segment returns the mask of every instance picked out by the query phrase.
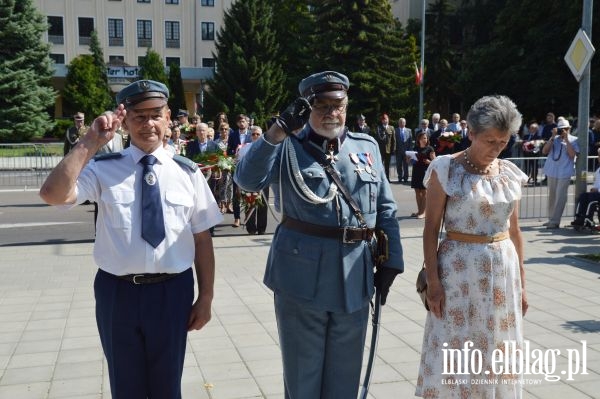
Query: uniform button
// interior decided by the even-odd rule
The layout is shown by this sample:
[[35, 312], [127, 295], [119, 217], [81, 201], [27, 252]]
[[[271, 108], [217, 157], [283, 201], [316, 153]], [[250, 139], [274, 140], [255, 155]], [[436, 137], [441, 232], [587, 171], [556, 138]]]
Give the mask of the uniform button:
[[313, 174], [312, 172], [308, 172], [308, 176], [311, 176], [312, 178]]
[[294, 248], [292, 252], [294, 255], [295, 255], [299, 254], [299, 250], [296, 248]]
[[348, 220], [348, 218], [347, 217], [343, 217], [342, 220], [343, 222], [347, 222]]

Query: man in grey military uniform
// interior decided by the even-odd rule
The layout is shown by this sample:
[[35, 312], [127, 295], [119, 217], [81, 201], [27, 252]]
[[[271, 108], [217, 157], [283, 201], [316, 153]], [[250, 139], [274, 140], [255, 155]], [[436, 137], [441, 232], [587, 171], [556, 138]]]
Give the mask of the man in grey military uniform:
[[[163, 148], [162, 139], [168, 127], [170, 112], [167, 105], [169, 93], [165, 84], [148, 80], [140, 80], [128, 85], [117, 94], [118, 107], [114, 112], [108, 111], [96, 118], [86, 134], [53, 170], [41, 188], [40, 195], [47, 203], [54, 205], [73, 206], [86, 200], [97, 202], [99, 211], [93, 258], [99, 269], [94, 282], [97, 326], [108, 367], [112, 399], [145, 398], [181, 398], [181, 381], [188, 331], [200, 329], [211, 319], [215, 263], [210, 228], [222, 220], [222, 216], [203, 176], [196, 165], [186, 158], [171, 155]], [[132, 145], [123, 151], [93, 157], [101, 147], [110, 142], [121, 125], [128, 130]], [[196, 270], [198, 297], [194, 302], [194, 280], [192, 263]]]
[[[275, 309], [283, 361], [285, 397], [289, 399], [342, 399], [357, 398], [370, 302], [376, 285], [381, 294], [381, 304], [385, 303], [389, 289], [396, 275], [404, 270], [395, 202], [382, 164], [377, 142], [368, 135], [349, 132], [345, 127], [349, 82], [345, 75], [331, 70], [310, 75], [299, 83], [300, 97], [285, 110], [261, 139], [255, 142], [236, 168], [235, 180], [245, 191], [258, 192], [271, 184], [280, 198], [282, 221], [275, 231], [267, 263], [264, 281], [274, 292]], [[389, 259], [374, 273], [371, 246], [374, 228], [383, 230], [389, 238]], [[332, 164], [360, 209], [361, 216], [355, 213], [323, 166]]]

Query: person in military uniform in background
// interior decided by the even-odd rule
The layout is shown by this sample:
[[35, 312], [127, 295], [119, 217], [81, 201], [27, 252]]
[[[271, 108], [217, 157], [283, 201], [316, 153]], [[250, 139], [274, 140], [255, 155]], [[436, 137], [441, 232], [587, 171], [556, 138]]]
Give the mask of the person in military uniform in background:
[[73, 116], [74, 122], [74, 126], [68, 128], [65, 134], [63, 153], [65, 155], [77, 144], [79, 140], [85, 133], [87, 129], [87, 126], [85, 126], [84, 118], [84, 114], [82, 112], [78, 112]]
[[[300, 96], [276, 120], [263, 137], [253, 143], [236, 168], [235, 179], [242, 189], [256, 193], [272, 184], [282, 215], [282, 221], [275, 232], [267, 262], [264, 282], [274, 293], [275, 310], [283, 361], [285, 399], [309, 399], [357, 398], [369, 311], [369, 303], [376, 285], [381, 295], [381, 303], [385, 304], [390, 287], [397, 274], [404, 270], [399, 228], [396, 218], [396, 206], [381, 160], [377, 143], [371, 136], [348, 131], [345, 127], [349, 82], [346, 76], [333, 70], [312, 74], [299, 83]], [[389, 259], [374, 273], [374, 264], [370, 246], [375, 228], [383, 230], [389, 238]], [[330, 165], [337, 171], [361, 213], [360, 218], [341, 193], [341, 189], [326, 171]]]
[[380, 117], [380, 123], [378, 124], [374, 133], [374, 137], [379, 145], [379, 149], [384, 166], [385, 174], [388, 181], [390, 181], [389, 177], [391, 160], [391, 156], [395, 153], [396, 145], [395, 128], [389, 124], [389, 116], [384, 112]]
[[[94, 284], [97, 324], [101, 342], [107, 360], [112, 398], [181, 398], [181, 379], [188, 331], [200, 329], [210, 320], [214, 286], [214, 253], [209, 228], [220, 222], [222, 216], [204, 178], [194, 163], [181, 156], [168, 154], [161, 143], [171, 116], [166, 102], [170, 93], [164, 84], [149, 80], [139, 80], [128, 85], [117, 94], [118, 107], [115, 112], [108, 111], [96, 118], [88, 132], [50, 174], [40, 190], [41, 199], [52, 205], [73, 206], [86, 200], [98, 202], [99, 210], [96, 239], [94, 246], [94, 261], [99, 267]], [[131, 137], [131, 146], [120, 152], [102, 155], [92, 159], [98, 150], [112, 139], [122, 123]], [[191, 265], [194, 264], [198, 283], [198, 298], [194, 302], [194, 277]]]

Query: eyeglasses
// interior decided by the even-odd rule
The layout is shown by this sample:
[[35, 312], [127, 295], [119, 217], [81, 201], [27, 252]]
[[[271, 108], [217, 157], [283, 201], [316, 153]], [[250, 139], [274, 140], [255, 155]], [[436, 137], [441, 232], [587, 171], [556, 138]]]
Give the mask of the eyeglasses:
[[316, 114], [325, 115], [334, 112], [341, 113], [345, 112], [345, 111], [347, 107], [347, 103], [343, 103], [345, 104], [334, 105], [318, 104], [312, 106], [312, 111], [318, 113]]
[[259, 136], [262, 134], [258, 133], [252, 133], [251, 136]]

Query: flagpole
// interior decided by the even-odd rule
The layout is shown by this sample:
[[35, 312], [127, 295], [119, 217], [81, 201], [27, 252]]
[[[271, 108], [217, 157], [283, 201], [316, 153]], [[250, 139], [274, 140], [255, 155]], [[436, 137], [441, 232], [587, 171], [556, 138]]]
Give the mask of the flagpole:
[[426, 0], [422, 0], [422, 10], [421, 21], [422, 25], [421, 30], [421, 35], [420, 58], [420, 74], [419, 97], [419, 119], [416, 126], [419, 126], [424, 114], [424, 69], [425, 47], [425, 30]]

